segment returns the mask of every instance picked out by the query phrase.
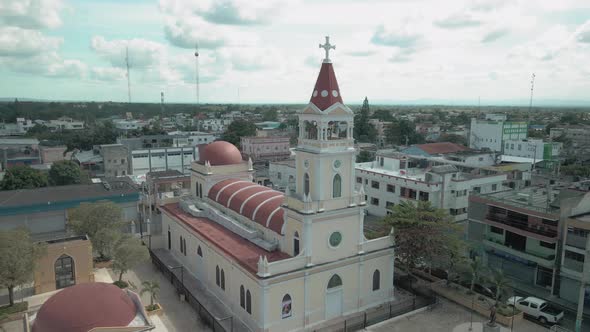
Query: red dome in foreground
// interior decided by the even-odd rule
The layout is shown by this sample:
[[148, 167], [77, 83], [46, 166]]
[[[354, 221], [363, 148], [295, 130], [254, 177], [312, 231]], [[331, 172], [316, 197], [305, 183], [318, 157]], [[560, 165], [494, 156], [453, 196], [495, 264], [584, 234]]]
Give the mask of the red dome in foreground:
[[238, 164], [242, 162], [242, 157], [240, 151], [232, 144], [228, 142], [224, 141], [216, 141], [205, 146], [200, 152], [200, 158], [199, 158], [202, 163], [209, 161], [212, 166]]
[[37, 313], [32, 330], [34, 332], [85, 332], [98, 327], [124, 327], [129, 325], [136, 315], [136, 306], [127, 293], [113, 284], [103, 283], [85, 283], [66, 288], [49, 298]]

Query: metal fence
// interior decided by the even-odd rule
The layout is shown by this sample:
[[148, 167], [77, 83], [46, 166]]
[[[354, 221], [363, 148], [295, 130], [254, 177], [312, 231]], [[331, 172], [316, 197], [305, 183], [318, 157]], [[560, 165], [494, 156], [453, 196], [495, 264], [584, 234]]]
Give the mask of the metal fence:
[[394, 285], [399, 288], [406, 290], [413, 294], [413, 297], [405, 299], [401, 301], [388, 303], [375, 308], [370, 309], [364, 312], [346, 319], [346, 320], [316, 329], [313, 331], [322, 332], [333, 331], [344, 332], [361, 330], [367, 327], [378, 323], [413, 311], [421, 308], [428, 307], [433, 308], [439, 303], [437, 295], [429, 288], [416, 288], [412, 287], [412, 283], [405, 279], [398, 277], [394, 279]]
[[215, 332], [233, 331], [231, 319], [229, 322], [230, 327], [227, 330], [222, 324], [226, 319], [218, 319], [209, 312], [197, 299], [194, 295], [170, 269], [150, 250], [150, 254], [153, 264], [163, 273], [166, 278], [170, 279], [171, 283], [180, 295], [184, 295], [186, 301], [195, 310], [201, 321]]

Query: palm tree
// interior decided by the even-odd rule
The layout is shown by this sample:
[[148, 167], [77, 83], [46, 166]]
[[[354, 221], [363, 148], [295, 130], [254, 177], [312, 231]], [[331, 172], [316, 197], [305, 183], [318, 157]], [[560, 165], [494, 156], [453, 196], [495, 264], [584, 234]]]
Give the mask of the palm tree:
[[479, 281], [484, 267], [479, 256], [477, 256], [473, 258], [469, 264], [470, 274], [471, 272], [471, 282], [470, 289], [472, 293], [474, 290], [475, 283]]
[[501, 296], [506, 289], [510, 287], [510, 280], [506, 278], [502, 271], [498, 269], [493, 269], [492, 272], [492, 276], [491, 280], [490, 280], [495, 287], [496, 294], [495, 295], [496, 305], [499, 301]]
[[158, 282], [156, 281], [143, 281], [142, 284], [142, 288], [140, 294], [141, 295], [142, 295], [146, 292], [150, 294], [150, 308], [154, 308], [154, 300], [156, 300], [158, 296], [158, 294], [160, 287]]

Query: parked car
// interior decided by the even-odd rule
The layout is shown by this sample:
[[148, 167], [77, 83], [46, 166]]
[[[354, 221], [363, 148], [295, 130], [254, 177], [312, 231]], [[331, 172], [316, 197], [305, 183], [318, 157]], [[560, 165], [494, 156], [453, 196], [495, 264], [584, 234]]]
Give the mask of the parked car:
[[516, 296], [509, 298], [505, 303], [510, 306], [514, 306], [525, 314], [533, 317], [543, 324], [552, 323], [558, 323], [564, 316], [564, 312], [552, 306], [546, 301], [542, 299], [534, 297], [523, 297]]
[[[475, 282], [474, 286], [474, 290], [475, 292], [483, 295], [493, 299], [495, 298], [495, 295], [493, 291], [489, 288], [485, 286]], [[464, 280], [459, 283], [464, 287], [470, 289], [471, 286], [471, 282], [467, 280]]]

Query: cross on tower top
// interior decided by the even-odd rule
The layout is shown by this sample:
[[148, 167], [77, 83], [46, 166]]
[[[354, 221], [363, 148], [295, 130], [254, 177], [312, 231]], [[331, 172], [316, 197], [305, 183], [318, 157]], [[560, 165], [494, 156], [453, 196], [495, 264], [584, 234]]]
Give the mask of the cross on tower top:
[[329, 42], [329, 36], [326, 36], [325, 39], [326, 40], [324, 45], [320, 44], [319, 43], [319, 48], [323, 48], [325, 51], [325, 58], [323, 61], [323, 62], [328, 63], [330, 63], [329, 54], [330, 49], [335, 49], [335, 45], [331, 45]]

